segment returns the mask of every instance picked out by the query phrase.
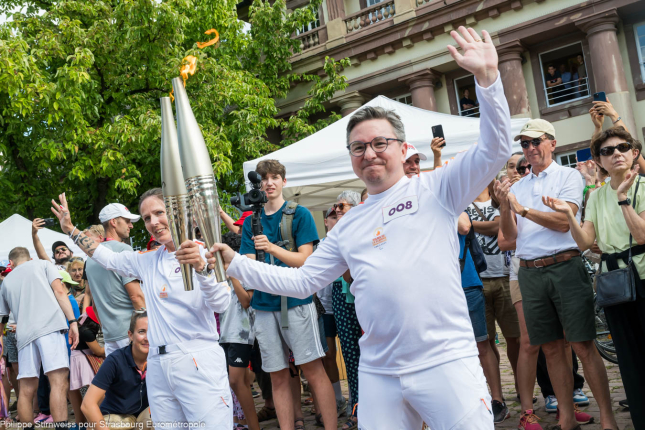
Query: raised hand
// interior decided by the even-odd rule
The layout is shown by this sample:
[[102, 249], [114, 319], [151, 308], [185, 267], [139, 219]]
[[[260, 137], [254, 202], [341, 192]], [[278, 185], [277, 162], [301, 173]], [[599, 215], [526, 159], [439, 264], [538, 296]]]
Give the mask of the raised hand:
[[175, 256], [180, 264], [188, 264], [192, 265], [195, 271], [199, 272], [203, 271], [206, 263], [202, 258], [199, 249], [199, 245], [191, 240], [187, 240], [182, 243], [180, 247], [176, 252]]
[[586, 185], [595, 185], [596, 171], [595, 163], [591, 159], [583, 162], [577, 162], [575, 169], [579, 171], [582, 174], [586, 181]]
[[36, 235], [38, 234], [38, 230], [42, 229], [44, 226], [45, 221], [44, 220], [39, 218], [35, 218], [32, 223], [32, 235]]
[[444, 145], [445, 141], [445, 139], [440, 137], [436, 137], [432, 139], [431, 144], [431, 149], [434, 155], [436, 156], [440, 156], [442, 151], [442, 145]]
[[494, 83], [497, 78], [498, 72], [498, 56], [494, 45], [488, 32], [482, 29], [482, 38], [474, 29], [461, 26], [458, 28], [459, 32], [453, 30], [450, 34], [462, 50], [463, 54], [459, 53], [456, 47], [448, 45], [448, 50], [459, 66], [464, 69], [474, 74], [480, 86], [484, 87], [488, 87]]
[[548, 207], [557, 212], [568, 214], [568, 213], [572, 212], [571, 206], [563, 200], [546, 196], [543, 196], [542, 199], [543, 203]]
[[501, 182], [498, 180], [495, 181], [494, 190], [495, 197], [502, 207], [508, 207], [509, 204], [508, 199], [509, 192], [512, 185], [511, 181], [507, 179], [505, 181]]
[[627, 195], [628, 190], [629, 190], [634, 182], [634, 180], [638, 177], [639, 165], [637, 164], [625, 177], [622, 183], [618, 186], [617, 191], [617, 196], [619, 201], [625, 200], [628, 196]]
[[51, 210], [58, 219], [59, 220], [62, 231], [67, 234], [71, 233], [71, 232], [74, 227], [72, 223], [67, 201], [66, 198], [65, 193], [59, 195], [60, 204], [52, 199], [52, 206]]

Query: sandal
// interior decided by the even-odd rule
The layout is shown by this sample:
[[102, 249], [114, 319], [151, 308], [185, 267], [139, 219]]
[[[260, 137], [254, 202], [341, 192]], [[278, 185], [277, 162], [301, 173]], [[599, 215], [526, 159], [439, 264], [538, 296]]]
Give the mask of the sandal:
[[257, 412], [258, 421], [261, 422], [277, 418], [276, 412], [275, 408], [270, 408], [266, 406], [263, 406], [261, 410]]
[[[294, 429], [297, 430], [305, 430], [305, 428], [304, 423], [305, 423], [303, 418], [299, 418], [294, 421]], [[298, 424], [298, 422], [302, 422], [302, 424]]]
[[318, 426], [324, 426], [322, 419], [322, 413], [319, 413], [315, 415], [315, 421]]
[[357, 418], [353, 416], [348, 418], [347, 422], [343, 425], [342, 430], [353, 430], [357, 429], [357, 421], [355, 421], [353, 420]]

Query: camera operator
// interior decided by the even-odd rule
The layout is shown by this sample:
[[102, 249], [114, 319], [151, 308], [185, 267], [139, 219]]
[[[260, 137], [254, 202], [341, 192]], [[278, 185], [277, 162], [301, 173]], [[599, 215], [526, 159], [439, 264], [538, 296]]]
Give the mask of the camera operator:
[[[271, 375], [274, 401], [280, 426], [283, 430], [304, 429], [304, 421], [295, 419], [290, 387], [289, 348], [293, 353], [296, 365], [301, 367], [319, 402], [320, 410], [326, 429], [337, 429], [336, 404], [332, 387], [324, 369], [321, 358], [325, 356], [319, 334], [317, 312], [311, 296], [303, 299], [287, 298], [255, 290], [251, 303], [256, 312], [256, 337], [259, 343], [263, 369]], [[242, 228], [242, 242], [240, 253], [252, 259], [256, 259], [256, 251], [264, 251], [266, 263], [286, 267], [300, 267], [312, 253], [314, 243], [319, 241], [313, 217], [306, 208], [285, 201], [281, 190], [286, 184], [286, 168], [276, 160], [262, 160], [255, 169], [262, 179], [262, 188], [267, 195], [268, 201], [260, 214], [263, 234], [254, 236], [252, 230], [252, 217], [247, 217]], [[281, 224], [289, 224], [289, 218], [292, 226], [289, 234], [281, 228]], [[286, 300], [286, 310], [282, 306]]]

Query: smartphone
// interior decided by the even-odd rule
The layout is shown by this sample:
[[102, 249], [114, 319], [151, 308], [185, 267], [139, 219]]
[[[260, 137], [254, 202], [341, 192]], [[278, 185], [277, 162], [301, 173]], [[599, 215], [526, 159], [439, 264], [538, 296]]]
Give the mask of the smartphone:
[[598, 92], [593, 95], [593, 101], [598, 101], [607, 102], [607, 100], [605, 92]]
[[47, 218], [43, 219], [44, 222], [43, 227], [48, 227], [57, 225], [57, 221], [53, 218]]
[[436, 137], [443, 138], [444, 140], [443, 146], [442, 144], [441, 147], [445, 147], [446, 145], [445, 138], [443, 130], [442, 125], [437, 125], [431, 127], [433, 135], [433, 138], [438, 138]]
[[584, 149], [578, 150], [576, 153], [576, 157], [578, 162], [583, 162], [592, 159], [592, 156], [590, 148], [586, 148]]

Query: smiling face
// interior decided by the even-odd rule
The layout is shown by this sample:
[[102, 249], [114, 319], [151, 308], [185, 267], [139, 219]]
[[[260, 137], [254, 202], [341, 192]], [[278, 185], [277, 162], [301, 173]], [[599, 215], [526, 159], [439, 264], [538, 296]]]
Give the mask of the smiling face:
[[[535, 147], [531, 143], [528, 148], [522, 148], [525, 157], [533, 168], [537, 168], [540, 170], [547, 168], [553, 160], [553, 155], [556, 145], [556, 140], [550, 140], [544, 135], [541, 136], [542, 141], [539, 146]], [[532, 140], [532, 137], [522, 135], [519, 141]]]
[[68, 266], [68, 270], [67, 270], [71, 277], [73, 281], [80, 283], [82, 280], [84, 263], [81, 261], [74, 261]]
[[148, 318], [146, 317], [137, 319], [134, 332], [128, 331], [129, 338], [132, 343], [132, 348], [137, 351], [139, 356], [147, 356], [149, 349], [149, 345], [147, 336], [148, 324]]
[[517, 171], [516, 169], [518, 161], [522, 156], [518, 154], [512, 156], [511, 157], [507, 163], [507, 175], [512, 184], [518, 181], [521, 177]]
[[57, 247], [54, 251], [54, 257], [55, 263], [59, 265], [65, 263], [72, 257], [72, 253], [67, 246], [62, 245]]
[[171, 233], [168, 227], [168, 218], [167, 220], [165, 205], [162, 199], [156, 196], [149, 196], [140, 204], [140, 212], [147, 231], [151, 235], [160, 243], [164, 245], [168, 248], [174, 250]]
[[405, 161], [404, 165], [404, 169], [406, 176], [411, 177], [420, 173], [420, 158], [418, 154], [414, 154]]
[[[368, 145], [363, 155], [357, 157], [350, 154], [351, 161], [354, 173], [366, 184], [369, 194], [377, 194], [388, 189], [396, 183], [404, 174], [403, 164], [405, 163], [407, 149], [403, 142], [389, 141], [387, 149], [383, 152], [377, 153]], [[361, 122], [354, 127], [350, 134], [349, 142], [370, 142], [376, 137], [382, 137], [396, 139], [392, 126], [387, 119], [374, 119]]]
[[[623, 153], [616, 149], [614, 150], [613, 154], [608, 156], [600, 155], [599, 160], [602, 167], [608, 172], [610, 177], [622, 175], [626, 171], [631, 169], [638, 154], [638, 150], [633, 148]], [[626, 141], [622, 138], [618, 137], [610, 137], [600, 146], [600, 150], [605, 147], [614, 147]]]

